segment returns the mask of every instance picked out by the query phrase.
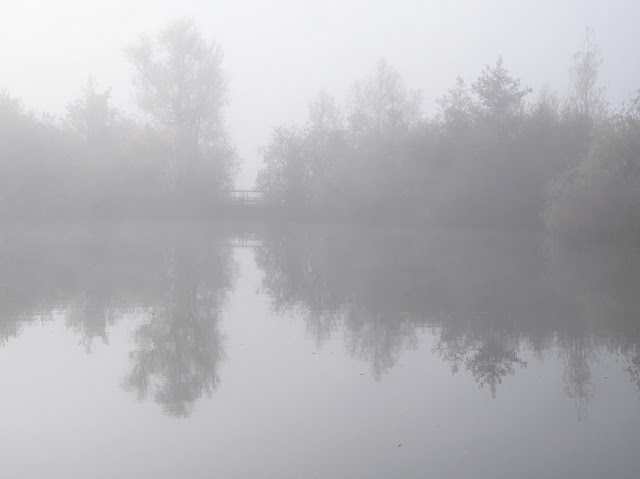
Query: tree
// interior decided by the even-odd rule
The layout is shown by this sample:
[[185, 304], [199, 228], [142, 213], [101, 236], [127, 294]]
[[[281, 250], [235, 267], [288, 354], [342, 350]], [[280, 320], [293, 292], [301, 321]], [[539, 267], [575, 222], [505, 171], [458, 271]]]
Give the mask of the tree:
[[473, 92], [477, 94], [486, 116], [495, 120], [502, 121], [512, 117], [521, 111], [524, 97], [533, 90], [527, 87], [521, 87], [520, 80], [509, 76], [508, 72], [503, 66], [503, 58], [499, 56], [494, 67], [486, 65], [477, 81], [472, 86]]
[[289, 207], [299, 207], [308, 206], [310, 202], [310, 180], [308, 155], [306, 153], [305, 142], [306, 132], [294, 126], [290, 127], [280, 126], [274, 130], [271, 140], [268, 146], [261, 150], [264, 165], [257, 175], [256, 182], [259, 189], [266, 192], [276, 202], [283, 203]]
[[357, 136], [370, 132], [379, 133], [384, 129], [391, 130], [397, 129], [404, 130], [411, 126], [419, 119], [421, 98], [420, 92], [408, 89], [399, 73], [387, 64], [382, 58], [378, 63], [375, 73], [371, 76], [355, 83], [350, 93], [348, 118], [353, 133]]
[[458, 76], [456, 79], [456, 86], [448, 90], [447, 94], [437, 99], [436, 102], [439, 108], [439, 119], [445, 127], [448, 132], [453, 132], [471, 124], [477, 112], [478, 108], [476, 101], [471, 94], [467, 85], [462, 77]]
[[77, 134], [86, 139], [90, 146], [97, 147], [106, 139], [108, 130], [113, 121], [114, 112], [109, 105], [109, 101], [111, 94], [110, 89], [99, 92], [96, 88], [96, 83], [93, 78], [89, 78], [82, 90], [82, 95], [67, 107], [67, 123]]
[[186, 193], [194, 187], [201, 172], [203, 159], [224, 164], [222, 168], [214, 169], [220, 174], [232, 177], [234, 172], [235, 155], [228, 143], [223, 120], [223, 109], [227, 101], [227, 82], [222, 70], [222, 52], [215, 42], [208, 42], [189, 19], [174, 21], [152, 39], [144, 36], [135, 44], [126, 49], [126, 53], [135, 69], [135, 84], [138, 88], [138, 106], [150, 116], [157, 126], [168, 129], [173, 137], [176, 161], [174, 179]]
[[338, 185], [339, 178], [338, 169], [348, 155], [349, 150], [346, 130], [343, 123], [339, 108], [332, 97], [322, 90], [309, 105], [309, 120], [307, 125], [305, 142], [308, 155], [311, 195], [314, 205], [331, 207], [339, 196], [340, 189]]
[[337, 168], [346, 155], [348, 144], [346, 132], [341, 118], [340, 111], [333, 98], [322, 91], [308, 104], [309, 114], [307, 122], [301, 126], [280, 126], [273, 131], [270, 143], [261, 150], [264, 165], [258, 174], [256, 181], [258, 188], [266, 192], [275, 201], [286, 204], [290, 208], [295, 208], [312, 206], [325, 207], [334, 200], [337, 189]]
[[320, 129], [333, 129], [340, 128], [342, 125], [340, 110], [332, 96], [331, 96], [322, 89], [313, 100], [309, 102], [308, 111], [309, 109], [309, 121], [313, 128]]
[[556, 92], [546, 83], [538, 92], [538, 98], [532, 106], [531, 117], [538, 122], [538, 123], [555, 127], [559, 119], [559, 108], [560, 102]]
[[598, 84], [599, 69], [603, 62], [602, 54], [595, 40], [595, 34], [592, 28], [587, 28], [582, 49], [576, 52], [573, 57], [573, 63], [570, 68], [569, 105], [569, 111], [591, 122], [597, 121], [605, 115], [607, 106], [605, 94], [605, 89]]
[[596, 131], [589, 145], [587, 153], [577, 164], [549, 184], [547, 203], [544, 214], [546, 226], [556, 240], [565, 241], [626, 241], [632, 243], [637, 242], [640, 237], [640, 198], [638, 194], [640, 186], [640, 117], [639, 100], [635, 99], [630, 108], [612, 117]]

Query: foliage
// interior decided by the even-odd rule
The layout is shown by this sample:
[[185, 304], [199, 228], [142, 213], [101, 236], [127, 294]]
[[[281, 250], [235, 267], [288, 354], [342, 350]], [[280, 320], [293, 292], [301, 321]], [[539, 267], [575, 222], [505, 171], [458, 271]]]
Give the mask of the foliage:
[[[138, 104], [142, 111], [148, 114], [156, 126], [165, 129], [172, 139], [174, 160], [170, 174], [176, 187], [183, 198], [196, 196], [195, 203], [207, 202], [207, 195], [231, 185], [235, 171], [236, 155], [229, 143], [223, 119], [223, 108], [226, 104], [228, 87], [222, 68], [223, 51], [213, 42], [207, 42], [191, 20], [183, 19], [174, 22], [158, 33], [153, 39], [143, 36], [138, 43], [127, 47], [126, 53], [135, 70], [135, 84], [138, 90]], [[202, 176], [211, 178], [212, 184], [200, 182]]]
[[499, 57], [495, 66], [486, 66], [470, 88], [459, 76], [454, 87], [436, 101], [440, 111], [434, 119], [422, 118], [419, 112], [420, 94], [409, 90], [401, 76], [383, 60], [379, 63], [372, 75], [355, 83], [348, 99], [344, 121], [335, 112], [339, 110], [330, 100], [331, 121], [319, 123], [311, 117], [304, 126], [289, 126], [276, 129], [267, 148], [263, 150], [264, 166], [258, 177], [259, 188], [270, 192], [291, 208], [312, 205], [334, 219], [367, 222], [437, 223], [486, 226], [540, 227], [546, 183], [566, 168], [585, 147], [576, 147], [572, 123], [561, 116], [557, 98], [546, 89], [535, 104], [526, 105], [524, 99], [532, 90], [521, 86], [521, 81], [510, 75]]
[[0, 94], [0, 192], [0, 216], [4, 218], [78, 218], [184, 216], [213, 214], [222, 191], [231, 189], [238, 165], [236, 155], [224, 127], [223, 107], [226, 101], [226, 81], [221, 69], [222, 53], [215, 44], [207, 43], [190, 21], [179, 21], [170, 25], [152, 40], [144, 38], [126, 51], [135, 66], [140, 108], [147, 116], [143, 119], [125, 114], [111, 106], [110, 89], [100, 89], [93, 78], [88, 81], [77, 98], [69, 104], [64, 117], [40, 116], [28, 111], [15, 99], [5, 93]]
[[[431, 118], [420, 113], [421, 92], [410, 89], [398, 71], [381, 59], [371, 74], [352, 84], [344, 108], [323, 91], [310, 102], [307, 122], [276, 127], [262, 152], [264, 162], [255, 186], [286, 215], [317, 220], [521, 228], [546, 228], [560, 240], [637, 240], [640, 236], [640, 96], [617, 113], [608, 110], [604, 89], [597, 83], [602, 56], [591, 30], [587, 30], [584, 45], [574, 56], [569, 69], [569, 93], [563, 98], [545, 86], [530, 100], [531, 89], [508, 71], [502, 58], [483, 68], [474, 82], [458, 77], [453, 87], [435, 101], [439, 112]], [[222, 52], [187, 20], [178, 20], [152, 37], [143, 37], [125, 50], [135, 72], [135, 81], [142, 118], [127, 115], [111, 106], [110, 92], [90, 79], [62, 117], [32, 113], [6, 93], [0, 94], [0, 215], [5, 218], [215, 216], [223, 191], [231, 189], [239, 164], [224, 123], [228, 86], [222, 67]]]
[[503, 66], [503, 61], [502, 57], [498, 57], [495, 67], [485, 66], [481, 74], [472, 86], [472, 90], [477, 96], [484, 115], [497, 121], [504, 122], [518, 115], [522, 110], [524, 97], [533, 90], [529, 88], [521, 88], [519, 79], [516, 79], [509, 76], [507, 71]]
[[339, 199], [340, 186], [337, 182], [339, 176], [338, 169], [342, 159], [346, 157], [348, 144], [340, 113], [333, 99], [324, 92], [320, 92], [317, 98], [309, 104], [309, 120], [303, 127], [293, 126], [280, 126], [274, 130], [270, 142], [262, 151], [265, 167], [259, 172], [256, 182], [258, 189], [266, 192], [272, 200], [293, 210], [299, 210], [311, 207], [325, 207], [329, 204], [335, 205]]
[[595, 41], [595, 34], [592, 29], [587, 28], [582, 49], [576, 52], [573, 57], [573, 63], [570, 68], [570, 89], [568, 99], [568, 107], [571, 113], [592, 123], [596, 123], [605, 118], [607, 105], [604, 88], [598, 84], [599, 69], [603, 62], [602, 54], [599, 47]]
[[545, 210], [545, 222], [547, 227], [558, 241], [638, 241], [640, 237], [640, 124], [640, 94], [630, 106], [611, 118], [608, 122], [600, 128], [589, 148], [588, 154], [574, 167], [552, 181], [549, 186], [549, 198]]
[[421, 96], [420, 92], [408, 90], [402, 78], [398, 72], [389, 66], [385, 60], [381, 58], [373, 75], [354, 83], [350, 92], [348, 120], [350, 131], [357, 138], [364, 135], [377, 134], [387, 131], [403, 130], [409, 128], [419, 120]]

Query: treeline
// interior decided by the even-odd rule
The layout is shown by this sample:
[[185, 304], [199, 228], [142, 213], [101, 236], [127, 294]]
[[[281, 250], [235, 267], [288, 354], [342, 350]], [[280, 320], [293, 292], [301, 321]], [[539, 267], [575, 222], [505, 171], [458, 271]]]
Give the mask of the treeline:
[[125, 51], [133, 69], [139, 115], [126, 114], [110, 105], [110, 90], [99, 89], [91, 79], [77, 99], [70, 104], [63, 116], [38, 115], [25, 109], [19, 101], [5, 92], [0, 93], [0, 218], [96, 218], [203, 216], [215, 210], [221, 191], [231, 189], [238, 165], [237, 156], [228, 139], [223, 114], [226, 103], [227, 86], [221, 65], [222, 53], [216, 45], [207, 41], [189, 20], [181, 20], [173, 23], [154, 37], [143, 37]]
[[[272, 209], [259, 210], [260, 214], [315, 221], [365, 222], [519, 228], [546, 228], [561, 240], [640, 240], [640, 96], [617, 111], [611, 110], [597, 76], [603, 58], [589, 29], [582, 48], [575, 55], [569, 69], [570, 91], [562, 98], [546, 87], [536, 94], [510, 73], [500, 57], [469, 84], [462, 77], [437, 101], [438, 113], [430, 118], [421, 113], [421, 93], [408, 88], [398, 72], [381, 60], [372, 75], [353, 84], [345, 106], [341, 107], [325, 92], [310, 102], [307, 122], [277, 127], [262, 151], [264, 161], [255, 185]], [[228, 87], [222, 67], [222, 52], [215, 43], [208, 42], [189, 20], [179, 20], [152, 37], [143, 37], [125, 50], [133, 69], [139, 116], [127, 114], [111, 106], [109, 90], [101, 90], [91, 80], [62, 117], [32, 114], [7, 93], [0, 93], [0, 218], [217, 217], [224, 211], [222, 197], [233, 185], [239, 162], [223, 121]]]
[[563, 242], [590, 241], [630, 241], [636, 244], [640, 237], [640, 94], [631, 102], [630, 106], [606, 119], [594, 134], [587, 153], [564, 173], [550, 182], [544, 216], [546, 225], [553, 237]]
[[639, 99], [618, 113], [610, 113], [604, 91], [598, 82], [598, 71], [603, 59], [592, 34], [588, 29], [583, 49], [577, 52], [569, 69], [570, 90], [563, 99], [547, 87], [532, 98], [532, 90], [508, 73], [501, 58], [481, 71], [477, 79], [469, 84], [459, 77], [452, 88], [437, 100], [438, 114], [430, 119], [420, 114], [420, 92], [408, 89], [399, 73], [382, 60], [372, 75], [354, 84], [343, 108], [324, 92], [310, 103], [307, 123], [277, 128], [263, 151], [264, 163], [257, 180], [259, 189], [294, 212], [311, 208], [322, 217], [345, 220], [497, 227], [541, 227], [545, 221], [547, 227], [562, 237], [575, 235], [639, 237], [640, 188]]

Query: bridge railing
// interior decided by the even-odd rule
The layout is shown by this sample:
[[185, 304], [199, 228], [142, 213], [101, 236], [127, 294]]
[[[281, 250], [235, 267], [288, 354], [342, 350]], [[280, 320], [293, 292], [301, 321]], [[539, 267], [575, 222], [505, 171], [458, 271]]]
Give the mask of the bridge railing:
[[259, 190], [231, 190], [224, 192], [223, 196], [225, 203], [239, 205], [272, 205], [277, 203], [273, 199], [269, 197], [268, 192]]

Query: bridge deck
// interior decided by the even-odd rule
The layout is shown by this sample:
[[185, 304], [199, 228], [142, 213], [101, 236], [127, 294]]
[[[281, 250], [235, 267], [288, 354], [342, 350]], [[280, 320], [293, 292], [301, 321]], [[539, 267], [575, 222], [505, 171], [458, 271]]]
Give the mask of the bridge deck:
[[223, 193], [224, 203], [231, 205], [273, 205], [277, 203], [273, 199], [268, 197], [268, 193], [266, 191], [256, 190], [230, 190]]

